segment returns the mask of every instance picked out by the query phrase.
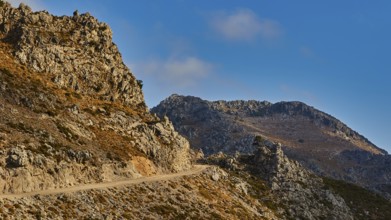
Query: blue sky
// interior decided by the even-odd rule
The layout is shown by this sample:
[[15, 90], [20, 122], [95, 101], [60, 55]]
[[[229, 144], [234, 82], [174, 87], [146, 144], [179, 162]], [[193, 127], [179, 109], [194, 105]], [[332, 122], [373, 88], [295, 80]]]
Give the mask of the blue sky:
[[[25, 0], [35, 11], [44, 9], [57, 15], [71, 15], [76, 8], [82, 13], [88, 11], [100, 20], [109, 24], [113, 30], [115, 43], [119, 46], [125, 63], [130, 67], [137, 78], [144, 81], [144, 92], [146, 101], [149, 107], [153, 107], [172, 93], [197, 96], [210, 100], [227, 100], [244, 99], [267, 100], [272, 102], [283, 101], [302, 101], [336, 117], [368, 138], [378, 146], [391, 152], [391, 100], [389, 96], [391, 92], [391, 1], [386, 0], [368, 1], [359, 0], [343, 1], [295, 1], [245, 0], [241, 1], [217, 0], [210, 1], [168, 0], [133, 1], [129, 0], [93, 0], [77, 1]], [[22, 1], [10, 1], [17, 5]]]

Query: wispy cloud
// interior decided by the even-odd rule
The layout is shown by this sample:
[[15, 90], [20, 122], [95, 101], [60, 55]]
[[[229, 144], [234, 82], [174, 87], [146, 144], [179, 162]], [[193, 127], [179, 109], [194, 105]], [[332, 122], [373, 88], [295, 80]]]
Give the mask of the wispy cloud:
[[26, 5], [30, 6], [34, 11], [43, 10], [45, 9], [45, 7], [42, 1], [43, 0], [5, 0], [10, 3], [11, 3], [12, 6], [17, 7], [21, 4], [19, 3], [24, 3]]
[[241, 9], [231, 13], [223, 12], [218, 12], [211, 17], [210, 24], [214, 31], [226, 39], [230, 40], [241, 41], [246, 41], [253, 40], [260, 37], [267, 40], [279, 38], [283, 33], [279, 23], [273, 20], [259, 17], [252, 11], [248, 9]]
[[170, 58], [166, 60], [152, 60], [144, 64], [139, 65], [135, 68], [139, 74], [144, 75], [150, 77], [152, 76], [163, 83], [173, 85], [171, 86], [184, 87], [193, 86], [197, 84], [198, 81], [207, 77], [211, 72], [213, 68], [212, 64], [206, 61], [200, 59], [196, 57], [189, 56], [184, 58]]

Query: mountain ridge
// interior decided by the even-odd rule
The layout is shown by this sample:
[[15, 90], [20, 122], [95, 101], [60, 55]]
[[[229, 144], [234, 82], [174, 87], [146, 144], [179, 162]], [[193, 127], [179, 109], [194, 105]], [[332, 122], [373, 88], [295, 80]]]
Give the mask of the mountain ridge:
[[[151, 112], [157, 113], [161, 116], [166, 114], [169, 116], [169, 112], [160, 111], [167, 106], [167, 109], [182, 108], [183, 111], [189, 110], [193, 112], [209, 109], [215, 117], [222, 117], [215, 114], [221, 113], [236, 117], [270, 117], [276, 114], [283, 114], [283, 117], [295, 116], [299, 115], [310, 119], [318, 127], [324, 126], [329, 128], [333, 132], [342, 137], [348, 139], [359, 140], [366, 146], [361, 146], [365, 150], [377, 154], [385, 155], [388, 154], [386, 150], [379, 148], [362, 135], [355, 131], [339, 120], [334, 117], [302, 102], [295, 101], [289, 102], [284, 101], [275, 103], [273, 103], [266, 101], [259, 101], [251, 100], [247, 101], [241, 100], [227, 101], [221, 100], [209, 102], [193, 96], [182, 96], [175, 94], [164, 100], [157, 106], [152, 108]], [[200, 104], [194, 109], [189, 109], [191, 106], [180, 105], [176, 105], [175, 102], [194, 103]], [[174, 116], [173, 122], [175, 126], [176, 121]], [[204, 117], [208, 117], [210, 115], [204, 115]]]
[[160, 116], [167, 116], [173, 123], [177, 131], [189, 139], [191, 146], [195, 149], [201, 149], [205, 155], [215, 154], [220, 151], [232, 155], [237, 152], [250, 154], [256, 149], [250, 145], [255, 136], [261, 136], [272, 141], [281, 143], [284, 151], [289, 158], [299, 161], [306, 167], [319, 175], [340, 179], [369, 188], [390, 198], [390, 192], [385, 186], [390, 185], [391, 170], [388, 164], [390, 157], [386, 151], [377, 147], [367, 139], [337, 119], [301, 102], [280, 102], [273, 104], [266, 101], [216, 101], [210, 102], [191, 96], [172, 95], [150, 110]]

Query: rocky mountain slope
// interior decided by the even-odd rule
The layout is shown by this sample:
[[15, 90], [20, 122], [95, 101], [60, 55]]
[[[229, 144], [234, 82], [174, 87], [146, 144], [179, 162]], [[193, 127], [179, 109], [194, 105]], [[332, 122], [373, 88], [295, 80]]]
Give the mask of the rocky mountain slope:
[[364, 137], [333, 117], [314, 108], [299, 102], [282, 102], [273, 104], [265, 101], [233, 101], [229, 102], [223, 101], [208, 102], [197, 97], [172, 95], [150, 111], [160, 116], [167, 116], [172, 120], [175, 128], [183, 135], [188, 138], [193, 148], [202, 150], [204, 154], [209, 155], [221, 151], [231, 155], [236, 152], [251, 153], [256, 149], [251, 144], [255, 136], [262, 136], [269, 140], [281, 143], [285, 154], [292, 159], [298, 160], [303, 165], [320, 175], [348, 181], [383, 193], [390, 198], [391, 170], [389, 164], [391, 157], [383, 150], [377, 147]]
[[[343, 199], [332, 190], [327, 188], [322, 179], [311, 174], [297, 163], [286, 158], [279, 146], [271, 142], [255, 140], [254, 144], [259, 150], [253, 155], [232, 157], [222, 154], [212, 156], [204, 161], [210, 164], [220, 166], [220, 168], [214, 167], [209, 168], [199, 175], [183, 177], [177, 180], [170, 180], [162, 182], [146, 182], [140, 185], [130, 186], [120, 189], [112, 189], [108, 191], [92, 190], [72, 195], [63, 194], [54, 196], [36, 196], [38, 207], [27, 208], [30, 204], [24, 200], [3, 200], [4, 213], [15, 213], [10, 207], [18, 206], [25, 210], [31, 210], [16, 213], [18, 217], [29, 216], [39, 216], [49, 218], [56, 216], [72, 218], [79, 216], [87, 218], [157, 218], [162, 217], [172, 219], [293, 219], [353, 219], [354, 215]], [[69, 213], [65, 207], [70, 207]], [[44, 209], [39, 207], [49, 207]]]
[[168, 218], [217, 219], [241, 219], [242, 215], [249, 219], [278, 219], [271, 209], [234, 187], [224, 171], [215, 167], [197, 175], [124, 187], [88, 190], [60, 194], [28, 196], [21, 198], [11, 198], [13, 194], [54, 189], [149, 176], [192, 169], [189, 142], [177, 133], [168, 118], [161, 119], [147, 112], [141, 89], [142, 85], [123, 63], [117, 48], [112, 40], [110, 27], [87, 14], [57, 17], [45, 12], [33, 12], [28, 6], [21, 4], [17, 9], [0, 0], [0, 194], [12, 194], [0, 200], [0, 219], [133, 219], [137, 218], [154, 219]]
[[[387, 220], [389, 204], [367, 192], [366, 196], [374, 201], [371, 209], [354, 208], [351, 204], [360, 204], [358, 199], [350, 197], [347, 191], [336, 191], [342, 183], [326, 181], [309, 172], [298, 163], [287, 158], [279, 144], [250, 136], [243, 148], [256, 150], [252, 154], [240, 155], [221, 154], [203, 158], [201, 153], [192, 151], [187, 140], [176, 132], [172, 123], [167, 117], [157, 117], [146, 109], [142, 92], [142, 82], [136, 79], [123, 62], [120, 54], [112, 39], [110, 27], [87, 14], [57, 17], [45, 12], [33, 12], [28, 6], [21, 4], [17, 9], [0, 0], [0, 195], [0, 219], [7, 219], [321, 219], [352, 219], [360, 216]], [[146, 176], [166, 177], [132, 185], [116, 185], [120, 182]], [[201, 172], [194, 172], [192, 164], [197, 158], [209, 165]], [[109, 181], [112, 187], [98, 189], [85, 187]], [[184, 171], [193, 175], [167, 175]], [[77, 191], [65, 190], [71, 187]], [[42, 190], [51, 194], [41, 194]]]
[[63, 187], [84, 183], [106, 181], [127, 177], [135, 177], [165, 172], [174, 172], [190, 168], [189, 142], [174, 131], [172, 124], [166, 119], [162, 120], [149, 114], [145, 106], [140, 84], [124, 64], [116, 46], [112, 42], [110, 28], [88, 14], [58, 17], [50, 15], [46, 12], [32, 12], [28, 6], [22, 5], [17, 9], [4, 2], [0, 8], [0, 152], [0, 191], [4, 193], [33, 191], [41, 189]]
[[[217, 164], [239, 175], [246, 173], [251, 176], [257, 177], [263, 179], [270, 188], [270, 196], [264, 194], [258, 195], [263, 202], [269, 200], [276, 201], [277, 211], [280, 215], [293, 219], [297, 218], [304, 219], [353, 219], [349, 208], [340, 196], [327, 189], [321, 178], [309, 172], [296, 161], [291, 160], [286, 157], [283, 152], [280, 145], [269, 141], [257, 136], [252, 145], [256, 149], [254, 153], [249, 155], [237, 154], [233, 156], [226, 155], [222, 153], [208, 157], [207, 161], [213, 164]], [[245, 189], [248, 184], [245, 177], [241, 186]]]

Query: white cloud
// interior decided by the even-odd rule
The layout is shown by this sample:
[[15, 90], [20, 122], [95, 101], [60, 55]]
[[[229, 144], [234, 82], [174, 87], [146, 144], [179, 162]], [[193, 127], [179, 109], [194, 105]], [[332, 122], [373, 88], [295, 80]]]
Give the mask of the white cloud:
[[24, 4], [29, 6], [30, 7], [35, 11], [42, 10], [46, 9], [45, 8], [43, 3], [42, 0], [5, 0], [8, 2], [14, 7], [17, 7], [21, 4], [19, 3], [24, 3]]
[[187, 57], [181, 59], [171, 58], [167, 60], [163, 61], [159, 60], [153, 60], [147, 63], [140, 66], [138, 73], [141, 73], [142, 75], [155, 77], [161, 82], [175, 86], [183, 87], [192, 86], [196, 84], [200, 80], [207, 77], [212, 71], [213, 65], [207, 62], [195, 57]]
[[282, 31], [278, 22], [268, 19], [263, 18], [259, 18], [254, 12], [248, 9], [240, 9], [233, 13], [219, 12], [213, 16], [210, 23], [213, 29], [219, 34], [225, 38], [229, 40], [252, 40], [256, 38], [260, 37], [264, 39], [275, 39], [281, 36]]

